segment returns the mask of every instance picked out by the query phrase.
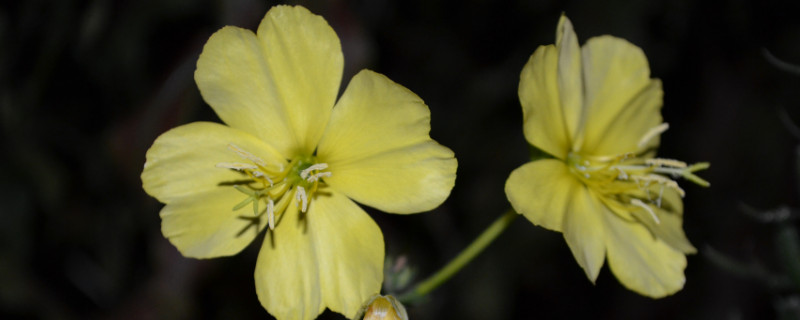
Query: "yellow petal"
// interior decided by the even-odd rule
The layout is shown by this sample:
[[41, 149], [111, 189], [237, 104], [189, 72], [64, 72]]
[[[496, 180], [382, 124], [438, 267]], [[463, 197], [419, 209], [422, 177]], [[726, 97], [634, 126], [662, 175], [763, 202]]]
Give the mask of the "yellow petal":
[[141, 176], [144, 190], [166, 205], [161, 212], [163, 233], [185, 256], [203, 258], [231, 255], [237, 253], [249, 243], [263, 227], [265, 222], [254, 219], [251, 207], [235, 211], [231, 209], [246, 197], [228, 185], [222, 183], [243, 179], [243, 175], [233, 170], [215, 167], [219, 162], [243, 162], [239, 156], [227, 148], [232, 143], [260, 157], [268, 163], [286, 162], [272, 148], [249, 134], [220, 124], [204, 122], [196, 122], [172, 129], [158, 137], [146, 154], [146, 162]]
[[204, 100], [214, 109], [221, 119], [231, 126], [242, 129], [267, 141], [283, 154], [290, 158], [300, 154], [311, 154], [323, 131], [338, 92], [343, 66], [343, 58], [338, 37], [324, 19], [301, 7], [277, 6], [270, 10], [260, 24], [257, 36], [251, 31], [235, 27], [225, 27], [211, 36], [199, 58], [195, 78]]
[[321, 142], [317, 153], [319, 161], [328, 163], [332, 176], [325, 178], [325, 182], [338, 191], [359, 202], [391, 213], [410, 213], [430, 210], [441, 204], [448, 196], [454, 184], [457, 163], [451, 150], [437, 143], [429, 137], [430, 123], [430, 110], [417, 95], [382, 75], [365, 69], [354, 77], [331, 115], [331, 120]]
[[554, 45], [538, 47], [524, 67], [521, 73], [518, 92], [523, 111], [523, 127], [525, 136], [528, 142], [551, 155], [564, 160], [571, 147], [571, 141], [563, 114], [558, 85], [558, 51]]
[[685, 255], [661, 241], [654, 239], [650, 233], [642, 226], [636, 223], [628, 222], [610, 214], [606, 220], [608, 231], [606, 235], [608, 250], [609, 267], [622, 284], [629, 289], [649, 297], [658, 298], [673, 294], [682, 288], [685, 282], [684, 270], [686, 266], [686, 260]]
[[605, 238], [607, 231], [603, 221], [603, 215], [614, 215], [606, 209], [592, 191], [582, 185], [573, 190], [567, 211], [564, 216], [563, 229], [564, 237], [578, 263], [592, 282], [596, 280], [605, 258], [606, 250]]
[[[662, 195], [661, 207], [652, 208], [656, 218], [653, 218], [651, 214], [642, 208], [635, 209], [630, 213], [647, 228], [655, 238], [659, 239], [669, 245], [674, 249], [687, 254], [692, 253], [696, 253], [696, 250], [689, 241], [684, 232], [682, 225], [683, 221], [682, 214], [682, 201], [677, 192], [672, 189], [664, 189]], [[653, 186], [649, 194], [657, 194], [660, 192], [658, 187]]]
[[558, 70], [557, 75], [561, 105], [563, 112], [567, 132], [572, 141], [572, 150], [579, 150], [581, 142], [579, 133], [581, 118], [584, 106], [583, 99], [584, 94], [582, 81], [583, 81], [581, 65], [581, 49], [578, 43], [577, 37], [570, 21], [563, 13], [558, 24], [556, 35], [556, 48], [558, 52]]
[[[623, 39], [607, 36], [591, 38], [583, 47], [583, 62], [585, 85], [586, 120], [584, 130], [584, 142], [581, 151], [586, 154], [595, 155], [611, 155], [638, 151], [637, 143], [649, 130], [660, 124], [662, 120], [660, 112], [663, 94], [660, 80], [651, 78], [647, 59], [641, 49]], [[648, 146], [653, 147], [659, 146], [657, 136]]]
[[382, 279], [382, 268], [384, 256], [384, 245], [381, 231], [372, 219], [357, 205], [340, 193], [323, 189], [318, 192], [316, 198], [312, 200], [307, 214], [299, 215], [294, 200], [274, 231], [270, 231], [266, 237], [258, 259], [255, 273], [256, 287], [259, 299], [268, 312], [279, 319], [313, 319], [327, 307], [348, 317], [352, 317], [357, 313], [363, 302], [380, 290]]
[[531, 222], [548, 229], [561, 232], [563, 228], [563, 218], [570, 205], [572, 195], [582, 186], [577, 180], [572, 177], [564, 163], [558, 160], [550, 159], [546, 159], [528, 163], [513, 171], [507, 181], [505, 187], [506, 194], [515, 211], [522, 214]]
[[217, 191], [200, 192], [188, 197], [182, 198], [168, 204], [162, 209], [160, 214], [162, 221], [162, 233], [184, 256], [196, 258], [211, 258], [236, 254], [248, 245], [264, 228], [267, 222], [265, 218], [256, 217], [250, 207], [244, 208], [234, 211], [232, 207], [243, 200], [243, 194], [230, 187], [220, 187]]

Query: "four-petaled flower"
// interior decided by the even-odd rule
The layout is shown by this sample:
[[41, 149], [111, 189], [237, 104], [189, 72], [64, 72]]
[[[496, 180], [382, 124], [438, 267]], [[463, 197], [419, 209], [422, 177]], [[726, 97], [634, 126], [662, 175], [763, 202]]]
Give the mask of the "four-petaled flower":
[[558, 23], [555, 45], [539, 46], [522, 70], [519, 88], [519, 97], [523, 108], [524, 134], [528, 142], [551, 157], [530, 162], [512, 172], [506, 183], [506, 193], [514, 209], [532, 222], [545, 228], [561, 232], [578, 263], [593, 283], [607, 256], [610, 269], [623, 285], [632, 290], [651, 297], [663, 297], [681, 289], [685, 281], [686, 254], [696, 251], [685, 236], [682, 227], [682, 198], [684, 191], [670, 178], [683, 177], [702, 185], [709, 184], [692, 173], [708, 167], [707, 162], [691, 166], [677, 160], [654, 158], [660, 136], [667, 128], [661, 117], [662, 96], [661, 81], [650, 78], [647, 59], [641, 49], [622, 39], [609, 36], [592, 37], [581, 49], [569, 20], [563, 15]]
[[312, 319], [327, 308], [352, 318], [365, 300], [380, 291], [384, 253], [383, 235], [377, 225], [353, 200], [386, 212], [405, 214], [431, 210], [443, 202], [453, 188], [457, 164], [452, 151], [429, 138], [430, 110], [415, 93], [374, 72], [365, 70], [355, 75], [337, 103], [336, 99], [343, 71], [343, 55], [338, 37], [325, 20], [302, 7], [276, 6], [267, 13], [256, 33], [236, 27], [225, 27], [211, 36], [198, 60], [195, 79], [203, 97], [226, 125], [199, 121], [175, 128], [158, 137], [147, 153], [142, 179], [145, 191], [167, 205], [161, 210], [162, 232], [185, 256], [203, 259], [236, 254], [267, 228], [255, 270], [256, 291], [263, 306], [278, 319]]

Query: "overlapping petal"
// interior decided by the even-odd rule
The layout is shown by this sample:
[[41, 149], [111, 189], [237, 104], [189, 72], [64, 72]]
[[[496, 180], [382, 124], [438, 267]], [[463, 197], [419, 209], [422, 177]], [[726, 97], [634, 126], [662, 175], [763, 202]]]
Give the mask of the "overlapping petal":
[[523, 111], [523, 126], [524, 134], [528, 142], [540, 149], [560, 159], [565, 159], [567, 154], [570, 150], [572, 144], [561, 108], [560, 94], [558, 83], [558, 51], [554, 45], [539, 46], [525, 65], [521, 73], [518, 92]]
[[338, 37], [323, 18], [312, 14], [302, 7], [276, 6], [270, 10], [260, 24], [257, 35], [251, 31], [235, 27], [225, 27], [211, 36], [199, 58], [195, 78], [203, 98], [227, 124], [246, 131], [270, 143], [289, 159], [299, 154], [312, 152], [323, 131], [337, 94], [343, 69], [343, 58]]
[[163, 233], [185, 256], [203, 258], [231, 255], [237, 253], [249, 243], [263, 227], [265, 222], [255, 218], [251, 209], [232, 210], [233, 206], [244, 199], [244, 195], [224, 183], [244, 179], [243, 175], [229, 169], [217, 168], [216, 164], [223, 162], [243, 162], [236, 153], [228, 150], [228, 145], [234, 143], [267, 161], [278, 164], [284, 159], [268, 145], [249, 134], [220, 124], [204, 122], [196, 122], [172, 129], [158, 137], [147, 153], [145, 166], [141, 176], [145, 191], [167, 205], [161, 211]]
[[603, 220], [605, 215], [611, 215], [592, 191], [583, 185], [574, 189], [564, 216], [563, 229], [563, 234], [567, 243], [578, 263], [592, 282], [596, 280], [605, 259], [607, 245], [605, 240], [609, 235]]
[[365, 69], [354, 77], [332, 113], [330, 122], [318, 148], [318, 160], [329, 164], [332, 175], [324, 180], [333, 188], [361, 203], [392, 213], [409, 213], [430, 210], [442, 203], [447, 197], [454, 184], [457, 164], [452, 151], [429, 138], [430, 122], [430, 113], [428, 108], [416, 94], [383, 76]]
[[562, 232], [564, 216], [570, 206], [572, 196], [581, 185], [569, 172], [567, 167], [561, 160], [547, 159], [528, 163], [513, 171], [506, 182], [505, 191], [514, 210], [522, 214], [531, 222], [548, 229]]
[[582, 123], [581, 119], [585, 112], [583, 80], [582, 74], [581, 49], [578, 43], [578, 39], [575, 33], [572, 25], [569, 19], [563, 14], [559, 21], [556, 33], [556, 48], [558, 52], [558, 69], [557, 76], [560, 96], [561, 106], [566, 128], [568, 135], [571, 139], [572, 150], [578, 150], [582, 142], [581, 137]]
[[650, 231], [652, 236], [663, 241], [674, 249], [684, 253], [696, 253], [696, 248], [690, 243], [683, 230], [682, 225], [682, 201], [678, 193], [672, 189], [664, 189], [659, 191], [657, 187], [653, 187], [650, 194], [659, 194], [660, 200], [660, 207], [651, 208], [655, 217], [641, 208], [637, 208], [629, 211], [634, 217]]
[[[649, 67], [646, 57], [640, 48], [623, 39], [607, 36], [591, 38], [583, 47], [583, 75], [585, 86], [586, 120], [584, 130], [584, 143], [580, 149], [584, 154], [599, 155], [611, 155], [638, 151], [637, 145], [639, 141], [648, 131], [661, 123], [662, 92], [661, 83], [658, 79], [651, 79]], [[658, 147], [658, 136], [647, 146]]]
[[384, 257], [383, 237], [377, 225], [363, 210], [342, 194], [331, 190], [324, 190], [312, 201], [306, 214], [299, 213], [293, 201], [276, 229], [268, 234], [259, 255], [255, 273], [257, 293], [261, 302], [270, 313], [281, 319], [313, 319], [327, 307], [351, 318], [370, 296], [379, 292], [382, 279], [382, 265]]
[[607, 246], [609, 266], [614, 274], [626, 288], [647, 296], [658, 298], [672, 294], [683, 288], [685, 281], [684, 270], [686, 266], [686, 258], [684, 253], [674, 249], [664, 242], [653, 237], [644, 226], [610, 216], [605, 222], [608, 229], [607, 236]]

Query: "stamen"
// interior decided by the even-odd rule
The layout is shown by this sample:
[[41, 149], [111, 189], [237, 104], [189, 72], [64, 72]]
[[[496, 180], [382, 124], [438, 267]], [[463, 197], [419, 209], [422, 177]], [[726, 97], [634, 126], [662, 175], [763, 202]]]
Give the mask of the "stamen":
[[261, 166], [266, 166], [266, 162], [262, 159], [250, 153], [231, 143], [232, 144], [228, 144], [228, 149], [233, 151], [243, 158], [247, 159]]
[[295, 194], [295, 197], [298, 202], [301, 206], [301, 212], [305, 213], [307, 210], [308, 204], [308, 200], [307, 195], [305, 189], [301, 186], [297, 186], [297, 190]]
[[325, 163], [317, 163], [319, 164], [314, 164], [301, 171], [300, 175], [302, 179], [307, 179], [308, 176], [311, 171], [318, 171], [326, 169], [329, 166]]
[[618, 177], [619, 180], [627, 180], [629, 177], [627, 173], [623, 170], [620, 168], [616, 168], [618, 171], [619, 172]]
[[630, 203], [633, 205], [640, 207], [644, 209], [648, 212], [656, 223], [656, 224], [660, 224], [660, 221], [656, 215], [652, 208], [651, 208], [640, 200], [633, 198]]
[[643, 176], [637, 176], [633, 179], [638, 182], [646, 182], [645, 186], [649, 185], [649, 182], [654, 182], [673, 189], [678, 192], [681, 197], [685, 197], [685, 192], [675, 181], [660, 175], [654, 174], [650, 174]]
[[234, 163], [223, 162], [215, 164], [215, 167], [220, 168], [224, 168], [237, 170], [241, 171], [251, 169], [257, 169], [258, 167], [254, 165], [241, 163]]
[[638, 148], [641, 148], [645, 146], [650, 140], [666, 131], [669, 127], [668, 123], [663, 123], [651, 129], [639, 140], [638, 144]]
[[[276, 223], [292, 201], [296, 201], [298, 208], [304, 213], [309, 210], [310, 202], [321, 183], [321, 179], [332, 176], [332, 172], [322, 172], [329, 167], [327, 163], [314, 163], [314, 157], [296, 158], [289, 161], [287, 166], [282, 162], [268, 165], [264, 160], [252, 154], [233, 144], [229, 144], [227, 148], [251, 163], [227, 162], [216, 163], [216, 167], [237, 170], [245, 173], [252, 179], [232, 185], [234, 188], [247, 196], [244, 200], [234, 206], [234, 211], [241, 209], [249, 205], [253, 205], [253, 214], [257, 217], [266, 214], [267, 223], [270, 230], [274, 230]], [[266, 210], [260, 210], [259, 203], [263, 199], [266, 204]], [[275, 168], [279, 168], [276, 172]]]
[[331, 172], [320, 172], [318, 173], [317, 173], [308, 177], [307, 181], [310, 182], [315, 182], [322, 178], [329, 177], [333, 176]]
[[657, 158], [647, 159], [644, 162], [648, 165], [661, 167], [684, 168], [688, 167], [686, 163], [682, 161], [673, 159]]
[[274, 202], [272, 199], [268, 199], [267, 206], [267, 211], [268, 223], [270, 230], [274, 230], [275, 226], [274, 217], [275, 219], [274, 210]]
[[264, 178], [269, 183], [270, 187], [274, 186], [274, 183], [272, 179], [267, 175], [260, 171], [256, 170], [255, 169], [252, 173], [253, 176], [257, 178]]

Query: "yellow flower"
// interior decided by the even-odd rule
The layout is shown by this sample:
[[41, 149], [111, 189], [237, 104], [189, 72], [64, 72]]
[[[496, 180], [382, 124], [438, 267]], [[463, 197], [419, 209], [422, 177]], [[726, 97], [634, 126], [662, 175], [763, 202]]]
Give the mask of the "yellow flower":
[[647, 59], [641, 49], [620, 38], [601, 36], [590, 39], [580, 48], [570, 21], [562, 15], [557, 28], [555, 45], [539, 46], [522, 70], [519, 91], [524, 117], [524, 133], [528, 142], [551, 157], [530, 162], [512, 172], [505, 187], [508, 198], [515, 210], [537, 225], [561, 232], [578, 263], [592, 282], [596, 279], [606, 257], [611, 270], [625, 287], [644, 295], [661, 298], [683, 288], [687, 254], [696, 252], [682, 230], [682, 197], [685, 193], [671, 178], [682, 176], [702, 185], [708, 184], [692, 173], [708, 166], [707, 162], [691, 166], [676, 160], [654, 158], [660, 136], [667, 128], [661, 117], [662, 96], [661, 81], [650, 78]]
[[355, 75], [337, 103], [336, 99], [343, 71], [343, 56], [339, 39], [324, 19], [301, 7], [277, 6], [269, 10], [256, 32], [228, 26], [211, 35], [197, 63], [195, 78], [202, 96], [226, 125], [199, 121], [175, 128], [158, 137], [147, 153], [142, 179], [145, 191], [167, 205], [161, 211], [163, 235], [186, 257], [205, 258], [234, 255], [255, 239], [261, 230], [268, 229], [256, 263], [255, 278], [257, 295], [266, 310], [279, 319], [312, 319], [327, 308], [352, 318], [365, 300], [380, 290], [385, 246], [380, 228], [353, 200], [386, 212], [404, 214], [430, 210], [441, 204], [453, 188], [457, 164], [452, 151], [429, 138], [430, 110], [417, 95], [380, 74], [366, 70]]

